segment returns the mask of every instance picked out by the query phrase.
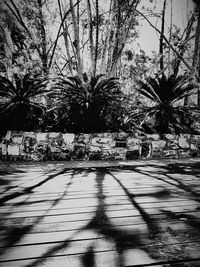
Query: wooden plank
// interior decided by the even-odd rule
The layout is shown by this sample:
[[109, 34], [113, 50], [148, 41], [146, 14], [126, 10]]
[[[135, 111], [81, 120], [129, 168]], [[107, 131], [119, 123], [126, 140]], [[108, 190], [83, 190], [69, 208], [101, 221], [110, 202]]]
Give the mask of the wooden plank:
[[[83, 255], [78, 256], [54, 257], [43, 259], [42, 266], [47, 267], [61, 267], [65, 266], [74, 267], [83, 267], [83, 265], [82, 261]], [[185, 261], [176, 261], [169, 264], [165, 262], [158, 262], [157, 265], [154, 261], [153, 263], [141, 264], [127, 265], [123, 267], [145, 267], [149, 266], [154, 267], [163, 267], [163, 263], [165, 267], [180, 267], [184, 266], [191, 267], [196, 267], [200, 266], [200, 259], [198, 258], [196, 259]], [[118, 266], [117, 263], [117, 258], [115, 254], [111, 252], [107, 252], [101, 253], [95, 254], [96, 257], [98, 262], [96, 265], [102, 267], [102, 266], [107, 267], [114, 267]], [[4, 266], [2, 267], [19, 267], [31, 265], [34, 261], [34, 259], [32, 260], [26, 260], [14, 262], [4, 262]], [[136, 258], [136, 252], [135, 254], [135, 260]], [[39, 258], [38, 261], [39, 263]]]
[[[63, 222], [67, 222], [65, 223], [76, 221], [89, 221], [94, 216], [94, 212], [86, 212], [82, 213], [73, 214], [67, 213], [69, 214], [53, 215], [49, 216], [48, 214], [44, 214], [44, 216], [38, 217], [25, 217], [21, 218], [5, 219], [1, 221], [1, 226], [6, 226], [18, 224], [28, 225], [33, 224], [37, 221], [39, 220], [41, 224], [45, 224]], [[141, 217], [140, 213], [136, 210], [127, 211], [125, 210], [118, 210], [120, 211], [115, 210], [117, 211], [112, 211], [108, 213], [107, 214], [110, 220], [124, 218], [134, 221], [138, 216]], [[191, 210], [187, 210], [183, 212], [178, 208], [176, 208], [176, 209], [172, 207], [170, 211], [172, 211], [174, 215], [178, 215], [187, 214], [191, 216], [193, 216], [197, 219], [200, 219], [200, 211], [198, 210], [195, 211]], [[155, 218], [156, 219], [158, 215], [161, 218], [166, 218], [168, 214], [164, 214], [163, 211], [159, 211], [155, 209], [149, 209], [148, 212], [151, 218]], [[165, 211], [169, 211], [168, 209]]]
[[[59, 242], [65, 238], [65, 239], [69, 238], [78, 232], [78, 229], [81, 229], [80, 225], [76, 225], [76, 228], [69, 229], [64, 225], [65, 229], [57, 231], [51, 229], [45, 228], [44, 231], [36, 232], [33, 226], [33, 232], [31, 227], [29, 233], [21, 231], [18, 241], [9, 242], [8, 236], [7, 234], [1, 235], [0, 241], [0, 248], [7, 246], [16, 246], [51, 243], [51, 244]], [[156, 245], [162, 245], [162, 235], [165, 236], [165, 241], [165, 245], [177, 243], [177, 240], [182, 243], [189, 242], [196, 242], [200, 241], [200, 234], [193, 228], [187, 225], [182, 222], [176, 222], [176, 224], [167, 221], [165, 222], [159, 222], [159, 231], [155, 227], [155, 231], [157, 230], [157, 236], [160, 233], [161, 238], [156, 240]], [[145, 244], [153, 244], [155, 240], [152, 241], [149, 237], [150, 232], [147, 226], [143, 221], [139, 224], [119, 225], [113, 225], [113, 229], [120, 231], [124, 231], [124, 233], [134, 233], [137, 238], [140, 239], [145, 240]], [[94, 239], [98, 238], [94, 235], [90, 233], [94, 233], [91, 230], [91, 232], [84, 227], [87, 225], [82, 225], [82, 234], [78, 236], [78, 240], [83, 240]], [[170, 239], [170, 235], [175, 236], [175, 239]], [[99, 236], [98, 239], [104, 238]], [[189, 231], [190, 235], [187, 235]]]
[[[5, 221], [2, 228], [3, 234], [8, 228], [8, 232], [13, 227], [17, 229], [22, 229], [21, 228], [30, 226], [29, 232], [33, 233], [44, 232], [48, 232], [65, 231], [72, 230], [86, 226], [89, 222], [89, 220], [69, 221], [63, 221], [62, 217], [56, 222], [49, 222], [43, 223], [40, 219], [36, 218], [36, 219], [32, 221], [24, 219], [19, 220]], [[184, 229], [185, 225], [192, 225], [200, 223], [200, 219], [196, 218], [195, 212], [185, 213], [185, 216], [181, 215], [177, 218], [172, 220], [164, 214], [154, 215], [150, 216], [158, 226], [165, 227], [163, 226], [169, 227], [173, 226], [173, 230], [176, 225], [181, 228], [179, 229]], [[131, 217], [133, 216], [125, 216], [123, 217], [109, 218], [113, 226], [120, 227], [132, 225], [134, 229], [138, 227], [139, 228], [146, 224], [143, 219], [139, 216]], [[189, 218], [186, 216], [190, 216]], [[182, 225], [182, 227], [179, 226]]]
[[[43, 216], [44, 214], [49, 216], [53, 215], [57, 215], [61, 216], [62, 215], [66, 215], [67, 213], [72, 214], [82, 213], [95, 212], [95, 204], [91, 207], [86, 207], [81, 208], [77, 207], [77, 209], [73, 211], [73, 207], [67, 208], [66, 207], [68, 203], [65, 201], [66, 204], [61, 204], [52, 210], [50, 205], [49, 209], [43, 210], [29, 211], [23, 210], [25, 211], [14, 212], [0, 213], [1, 218], [4, 219], [18, 218], [29, 217], [34, 217]], [[141, 207], [149, 213], [149, 209], [155, 208], [156, 209], [160, 210], [160, 209], [164, 210], [169, 208], [169, 209], [174, 211], [175, 209], [183, 212], [185, 211], [192, 210], [192, 211], [200, 209], [200, 204], [194, 201], [193, 201], [185, 200], [187, 201], [175, 202], [165, 202], [151, 203], [153, 202], [147, 203], [139, 203], [137, 202]], [[112, 205], [107, 207], [106, 206], [107, 213], [109, 213], [113, 211], [121, 211], [122, 209], [125, 211], [130, 212], [135, 209], [132, 204], [128, 203], [129, 204], [122, 205], [121, 203], [117, 205], [116, 204], [112, 204], [111, 200], [107, 200], [106, 202]], [[58, 208], [61, 207], [63, 208]]]
[[[35, 194], [31, 193], [22, 192], [22, 194], [18, 193], [20, 194], [16, 196], [14, 195], [10, 197], [9, 195], [8, 199], [4, 196], [2, 199], [6, 198], [5, 201], [6, 205], [11, 204], [9, 205], [14, 205], [23, 201], [29, 198], [28, 201], [34, 201], [47, 200], [45, 201], [51, 200], [49, 201], [59, 198], [57, 197], [45, 196], [35, 196], [33, 195]], [[149, 194], [150, 196], [153, 194], [155, 194], [160, 191], [163, 187], [159, 188], [150, 188], [146, 190], [140, 189], [135, 189], [133, 192], [134, 195], [140, 195]], [[178, 195], [182, 194], [184, 196], [191, 195], [191, 193], [183, 190], [184, 189], [172, 188], [171, 189], [166, 187], [164, 188], [168, 190], [170, 189], [172, 195]], [[77, 198], [79, 197], [77, 196], [66, 196], [62, 198], [65, 199], [72, 199]], [[87, 196], [87, 195], [82, 198], [85, 198], [91, 198], [91, 196]], [[78, 198], [81, 198], [81, 194], [79, 195], [80, 197]], [[121, 197], [124, 198], [125, 196], [125, 195]]]
[[[0, 217], [2, 218], [8, 214], [14, 215], [16, 217], [20, 212], [20, 217], [25, 213], [26, 213], [30, 212], [30, 216], [36, 212], [44, 212], [49, 210], [54, 211], [54, 210], [59, 211], [59, 210], [63, 211], [67, 211], [73, 209], [73, 207], [67, 205], [68, 201], [63, 199], [59, 200], [58, 198], [58, 203], [57, 201], [55, 206], [54, 203], [55, 202], [51, 203], [51, 202], [47, 205], [42, 204], [38, 206], [34, 205], [26, 205], [16, 206], [12, 207], [4, 206], [0, 208]], [[160, 208], [164, 207], [179, 206], [193, 206], [193, 210], [196, 205], [200, 205], [197, 201], [193, 200], [187, 200], [183, 198], [175, 198], [167, 199], [164, 201], [160, 201], [152, 198], [146, 197], [138, 197], [136, 198], [135, 198], [138, 204], [142, 205], [147, 208], [148, 206]], [[106, 208], [107, 210], [118, 209], [129, 209], [133, 208], [133, 206], [128, 199], [125, 199], [125, 200], [115, 204], [111, 206], [107, 205]], [[95, 208], [96, 206], [97, 205], [92, 205], [91, 204], [81, 207], [77, 207], [77, 213], [82, 212], [87, 209], [90, 208]]]
[[[95, 246], [94, 244], [94, 240], [75, 240], [70, 242], [66, 239], [61, 241], [62, 242], [49, 245], [20, 246], [19, 247], [9, 248], [0, 258], [0, 263], [16, 260], [30, 259], [39, 257], [62, 256], [80, 256], [80, 254], [85, 254], [89, 246], [94, 245], [93, 250], [93, 253], [103, 253], [105, 258], [105, 253], [107, 252], [116, 254], [115, 246], [115, 242], [108, 239], [106, 240], [97, 238], [95, 241], [96, 242]], [[200, 245], [198, 242], [178, 243], [167, 245], [159, 245], [155, 244], [145, 245], [139, 245], [135, 246], [135, 240], [132, 240], [132, 245], [130, 242], [127, 247], [122, 245], [124, 257], [125, 266], [141, 264], [145, 264], [154, 263], [165, 260], [165, 262], [171, 260], [175, 261], [179, 260], [196, 259], [199, 255]], [[164, 257], [160, 254], [161, 250], [166, 251], [166, 255]], [[182, 254], [184, 250], [187, 256], [183, 255]], [[151, 257], [155, 254], [156, 260]], [[173, 252], [176, 247], [176, 251], [174, 254]], [[136, 256], [138, 260], [136, 264]], [[191, 252], [191, 248], [193, 249]]]

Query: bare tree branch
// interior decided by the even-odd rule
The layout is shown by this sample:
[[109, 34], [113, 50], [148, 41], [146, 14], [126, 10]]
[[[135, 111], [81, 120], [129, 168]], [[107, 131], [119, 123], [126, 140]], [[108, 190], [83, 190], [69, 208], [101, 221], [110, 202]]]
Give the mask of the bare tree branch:
[[184, 64], [190, 71], [191, 72], [192, 72], [192, 68], [191, 67], [185, 60], [178, 52], [173, 46], [173, 45], [170, 44], [168, 40], [164, 34], [162, 34], [162, 32], [151, 23], [148, 18], [139, 11], [136, 8], [135, 11], [139, 14], [148, 22], [150, 26], [156, 30], [160, 35], [163, 35], [163, 39], [164, 39], [166, 43], [172, 50], [177, 56], [177, 57], [181, 59], [181, 60]]
[[[64, 15], [58, 30], [57, 34], [53, 48], [51, 56], [49, 63], [49, 69], [51, 68], [53, 60], [55, 54], [56, 46], [57, 48], [58, 38], [59, 40], [61, 30], [63, 26], [63, 24], [65, 20], [71, 11], [71, 8], [69, 8], [69, 9]], [[83, 0], [78, 0], [74, 6], [72, 7], [74, 7]]]

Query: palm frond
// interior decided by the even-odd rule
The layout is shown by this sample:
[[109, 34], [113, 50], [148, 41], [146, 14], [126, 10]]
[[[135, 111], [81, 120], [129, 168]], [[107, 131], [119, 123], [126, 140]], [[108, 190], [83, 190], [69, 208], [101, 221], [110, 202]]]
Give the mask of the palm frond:
[[148, 98], [152, 101], [158, 103], [162, 102], [161, 101], [160, 97], [156, 92], [157, 88], [155, 91], [153, 85], [155, 85], [155, 89], [158, 85], [156, 81], [153, 83], [152, 79], [147, 79], [149, 80], [146, 83], [142, 82], [140, 82], [139, 94], [140, 93], [144, 96]]
[[[149, 116], [147, 117], [153, 116], [154, 120], [153, 128], [158, 132], [163, 132], [163, 133], [182, 131], [188, 127], [190, 128], [190, 115], [189, 111], [186, 107], [178, 106], [174, 106], [174, 103], [182, 99], [187, 95], [194, 94], [194, 90], [196, 89], [196, 85], [193, 80], [188, 77], [178, 76], [180, 77], [175, 77], [172, 75], [168, 77], [162, 74], [162, 77], [152, 78], [147, 79], [146, 83], [142, 82], [141, 87], [139, 91], [141, 94], [157, 104], [156, 106], [150, 107], [148, 106], [143, 108], [143, 112]], [[188, 118], [184, 120], [184, 115]], [[194, 108], [192, 112], [196, 112]], [[184, 126], [179, 126], [182, 124]]]

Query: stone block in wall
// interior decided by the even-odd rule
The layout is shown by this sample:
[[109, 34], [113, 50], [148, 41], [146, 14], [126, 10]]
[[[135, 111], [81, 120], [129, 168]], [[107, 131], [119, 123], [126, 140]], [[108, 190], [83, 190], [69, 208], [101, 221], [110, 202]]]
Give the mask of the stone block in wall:
[[88, 154], [88, 159], [91, 160], [102, 160], [102, 155], [101, 151], [89, 151]]
[[48, 138], [58, 138], [61, 134], [62, 133], [56, 132], [48, 132]]
[[139, 158], [139, 149], [135, 150], [127, 150], [126, 153], [126, 159], [129, 160], [134, 160]]
[[160, 140], [156, 141], [152, 141], [151, 143], [152, 145], [152, 150], [157, 150], [164, 149], [166, 147], [167, 141], [165, 140]]
[[36, 133], [34, 132], [25, 132], [23, 133], [24, 139], [25, 137], [29, 137], [35, 139], [36, 139]]
[[126, 159], [126, 155], [127, 149], [125, 148], [119, 147], [117, 147], [113, 149], [114, 155], [115, 160], [125, 160]]
[[189, 149], [190, 147], [190, 135], [186, 135], [180, 134], [179, 138], [177, 139], [179, 140], [178, 144], [180, 148]]
[[81, 160], [86, 159], [87, 156], [86, 151], [86, 144], [80, 143], [76, 143], [74, 146], [73, 152], [72, 154], [72, 158], [76, 160]]
[[192, 151], [189, 149], [179, 149], [178, 152], [178, 157], [181, 158], [185, 158], [193, 156], [192, 155]]
[[3, 156], [7, 155], [8, 147], [8, 145], [7, 144], [2, 142], [1, 144], [0, 142], [0, 155]]
[[68, 160], [66, 161], [71, 160], [72, 156], [72, 151], [69, 151], [65, 152], [61, 152], [59, 156], [59, 160]]
[[101, 147], [97, 146], [90, 145], [88, 148], [88, 153], [87, 151], [88, 155], [88, 159], [91, 160], [101, 160], [102, 158], [101, 151]]
[[82, 134], [77, 134], [75, 137], [75, 138], [74, 142], [77, 143], [89, 144], [90, 138], [90, 134], [86, 134], [80, 133]]
[[119, 147], [124, 148], [128, 147], [127, 146], [127, 142], [126, 141], [128, 134], [123, 132], [118, 132], [120, 133], [115, 133], [113, 134], [113, 138], [115, 142], [115, 147], [117, 148], [121, 148]]
[[36, 138], [37, 142], [44, 141], [46, 141], [48, 137], [48, 133], [36, 133]]
[[193, 150], [200, 150], [200, 135], [191, 135], [190, 142], [190, 148]]
[[66, 153], [72, 153], [74, 148], [74, 144], [67, 144], [63, 143], [63, 145], [61, 147], [61, 152]]
[[178, 137], [176, 135], [170, 134], [165, 134], [164, 137], [168, 140], [174, 140]]
[[13, 145], [9, 144], [7, 149], [8, 153], [8, 155], [17, 156], [21, 155], [20, 154], [20, 146], [18, 145]]
[[126, 141], [127, 143], [127, 148], [130, 150], [139, 150], [139, 148], [140, 140], [138, 138], [128, 137]]
[[36, 136], [32, 135], [24, 135], [23, 142], [23, 149], [22, 153], [26, 153], [29, 154], [34, 152], [35, 148], [37, 143]]
[[156, 141], [152, 141], [151, 144], [152, 148], [151, 155], [152, 158], [161, 158], [162, 156], [163, 150], [165, 149], [167, 142], [164, 140], [160, 140]]
[[113, 149], [103, 149], [101, 154], [102, 156], [102, 160], [115, 160], [115, 150]]
[[190, 157], [195, 158], [196, 157], [200, 157], [200, 150], [191, 150], [190, 153]]
[[49, 153], [60, 153], [61, 151], [61, 147], [59, 146], [49, 146], [49, 151], [50, 149]]
[[101, 152], [101, 159], [104, 160], [125, 160], [126, 158], [126, 151], [128, 151], [124, 148], [115, 148], [117, 147], [110, 149], [102, 149]]
[[51, 136], [49, 133], [48, 139], [48, 143], [49, 147], [53, 150], [54, 148], [57, 149], [61, 147], [63, 143], [63, 138], [61, 133], [51, 133]]
[[140, 150], [139, 148], [140, 153], [140, 157], [144, 158], [148, 158], [151, 157], [152, 150], [152, 146], [150, 141], [146, 140], [148, 141], [144, 141], [140, 142]]
[[12, 144], [18, 144], [18, 145], [22, 144], [23, 140], [23, 134], [14, 134], [13, 136], [12, 134], [11, 141], [12, 139]]
[[19, 155], [8, 155], [7, 160], [10, 161], [17, 161], [19, 159]]
[[88, 151], [91, 152], [97, 152], [101, 151], [101, 147], [99, 146], [90, 145]]
[[34, 152], [35, 155], [39, 158], [41, 158], [41, 161], [46, 160], [49, 158], [50, 152], [50, 148], [49, 150], [47, 139], [46, 141], [42, 140], [44, 141], [39, 141], [36, 146]]
[[162, 154], [163, 156], [163, 158], [167, 158], [172, 159], [178, 158], [178, 150], [168, 149], [164, 149]]
[[47, 160], [60, 160], [60, 156], [62, 149], [63, 142], [63, 138], [61, 133], [50, 133], [52, 134], [48, 136], [48, 144], [45, 155]]
[[75, 134], [71, 133], [65, 133], [67, 134], [62, 134], [63, 140], [64, 143], [67, 144], [73, 144], [75, 139]]
[[163, 157], [163, 150], [162, 149], [160, 150], [152, 150], [151, 154], [151, 158], [155, 159], [159, 159]]
[[52, 161], [57, 161], [61, 160], [60, 154], [61, 156], [61, 152], [57, 153], [56, 152], [52, 152], [46, 156], [45, 159], [45, 160]]
[[68, 134], [64, 134], [62, 135], [63, 141], [63, 145], [62, 143], [61, 150], [60, 159], [65, 160], [70, 160], [72, 157], [73, 152], [75, 143], [74, 145], [75, 135], [70, 133]]
[[113, 137], [112, 134], [108, 133], [109, 134], [104, 135], [106, 134], [95, 134], [91, 136], [90, 142], [90, 146], [102, 147], [100, 148], [104, 149], [110, 149], [114, 147], [115, 146], [115, 142]]
[[170, 134], [166, 134], [165, 137], [167, 142], [166, 146], [168, 150], [175, 150], [179, 148], [179, 136]]
[[25, 152], [23, 143], [20, 145], [19, 146], [20, 156], [22, 156], [26, 154]]
[[31, 154], [27, 157], [27, 161], [44, 161], [44, 155], [40, 154], [33, 153]]
[[159, 141], [160, 140], [160, 136], [157, 134], [147, 134], [146, 136], [148, 140], [155, 141]]
[[57, 139], [51, 138], [53, 139], [49, 139], [48, 148], [47, 146], [46, 155], [46, 159], [49, 160], [59, 160], [60, 158], [61, 150], [62, 152], [61, 143], [62, 141]]

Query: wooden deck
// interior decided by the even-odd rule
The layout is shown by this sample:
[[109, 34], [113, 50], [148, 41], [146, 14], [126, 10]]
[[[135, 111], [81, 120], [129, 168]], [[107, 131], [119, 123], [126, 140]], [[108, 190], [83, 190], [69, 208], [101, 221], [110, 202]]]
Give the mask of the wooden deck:
[[96, 162], [68, 163], [63, 162], [47, 163], [12, 164], [8, 166], [2, 163], [0, 167], [0, 254], [0, 267], [28, 267], [32, 266], [63, 267], [108, 267], [153, 266], [173, 267], [180, 266], [200, 267], [200, 160], [187, 160], [177, 162], [171, 161], [144, 161], [117, 163]]

